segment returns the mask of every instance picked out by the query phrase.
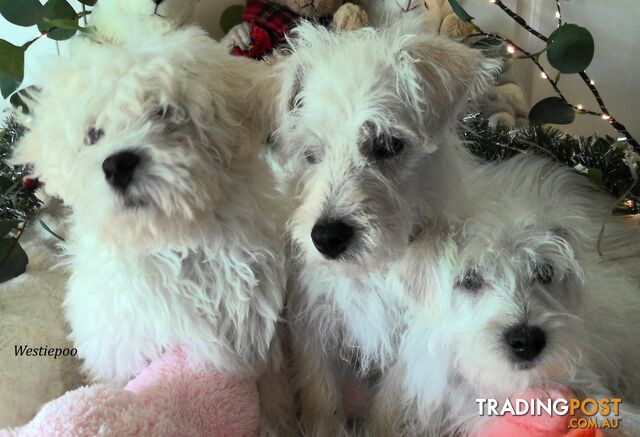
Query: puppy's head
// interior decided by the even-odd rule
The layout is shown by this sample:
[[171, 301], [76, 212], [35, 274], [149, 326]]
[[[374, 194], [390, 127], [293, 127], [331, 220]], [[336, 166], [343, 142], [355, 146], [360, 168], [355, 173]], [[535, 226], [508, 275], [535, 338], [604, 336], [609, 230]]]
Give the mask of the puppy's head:
[[74, 210], [76, 221], [106, 238], [122, 244], [169, 243], [180, 242], [197, 232], [228, 194], [232, 158], [250, 151], [238, 146], [249, 143], [250, 133], [239, 116], [247, 110], [239, 89], [254, 64], [232, 58], [203, 32], [196, 29], [187, 29], [156, 38], [136, 47], [116, 47], [79, 38], [71, 48], [71, 58], [50, 66], [41, 97], [35, 103], [30, 130], [15, 152], [14, 162], [34, 164], [34, 174], [46, 184], [47, 191], [62, 198]]
[[419, 186], [426, 173], [442, 171], [433, 155], [446, 136], [460, 108], [471, 94], [478, 92], [489, 82], [496, 65], [474, 50], [438, 37], [404, 35], [397, 29], [379, 31], [368, 29], [338, 34], [304, 23], [296, 30], [292, 53], [278, 65], [278, 70], [282, 80], [282, 91], [279, 97], [280, 121], [277, 135], [286, 158], [297, 162], [299, 206], [291, 221], [291, 235], [307, 261], [337, 266], [360, 264], [395, 256], [407, 245], [414, 220], [416, 204], [426, 197], [429, 187]]
[[[478, 391], [488, 393], [512, 394], [532, 385], [566, 380], [573, 372], [580, 353], [579, 349], [581, 298], [583, 294], [582, 269], [572, 245], [564, 236], [531, 222], [527, 224], [510, 222], [497, 225], [503, 216], [487, 216], [468, 222], [460, 239], [459, 258], [450, 293], [443, 308], [452, 324], [451, 338], [456, 365], [461, 373]], [[487, 219], [498, 220], [488, 225]]]
[[420, 287], [427, 292], [420, 299], [437, 320], [433, 325], [461, 375], [481, 394], [511, 395], [533, 385], [571, 381], [589, 341], [585, 328], [584, 312], [590, 291], [586, 287], [596, 286], [589, 274], [598, 263], [595, 242], [601, 222], [592, 218], [606, 212], [611, 203], [590, 186], [586, 178], [543, 159], [520, 157], [503, 163], [482, 168], [467, 181], [472, 202], [467, 213], [468, 218], [453, 237], [454, 254], [447, 257], [422, 257], [428, 264], [437, 258], [439, 267], [432, 267], [427, 276], [442, 279], [434, 286]]

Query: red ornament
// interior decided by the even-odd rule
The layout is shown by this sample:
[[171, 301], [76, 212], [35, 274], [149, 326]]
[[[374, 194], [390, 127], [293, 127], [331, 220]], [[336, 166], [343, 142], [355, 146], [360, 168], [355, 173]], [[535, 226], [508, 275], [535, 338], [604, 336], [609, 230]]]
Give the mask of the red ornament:
[[27, 176], [23, 177], [22, 182], [24, 188], [30, 191], [32, 191], [40, 187], [40, 182], [38, 178], [31, 178]]

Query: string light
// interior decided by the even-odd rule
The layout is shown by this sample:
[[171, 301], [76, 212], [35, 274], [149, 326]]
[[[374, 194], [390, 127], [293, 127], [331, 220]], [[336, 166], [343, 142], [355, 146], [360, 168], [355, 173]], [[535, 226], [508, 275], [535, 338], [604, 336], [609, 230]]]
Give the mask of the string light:
[[593, 80], [591, 80], [590, 83], [592, 86], [595, 85], [595, 81]]
[[583, 105], [579, 104], [577, 106], [578, 111], [579, 110], [583, 110]]
[[558, 20], [559, 19], [561, 18], [561, 15], [559, 11], [556, 11], [555, 16]]
[[548, 77], [546, 73], [545, 72], [541, 72], [541, 75], [540, 75], [542, 79], [547, 79]]
[[628, 139], [624, 136], [620, 136], [622, 137], [617, 138], [617, 141], [625, 141]]
[[512, 45], [507, 45], [507, 48], [506, 49], [509, 54], [514, 54], [516, 50]]
[[608, 114], [604, 114], [601, 116], [603, 120], [609, 120], [611, 118]]

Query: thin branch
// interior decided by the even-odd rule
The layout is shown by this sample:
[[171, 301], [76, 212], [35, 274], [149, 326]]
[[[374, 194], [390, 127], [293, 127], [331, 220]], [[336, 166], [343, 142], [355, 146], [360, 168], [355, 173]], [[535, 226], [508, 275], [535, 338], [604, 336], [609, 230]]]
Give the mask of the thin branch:
[[560, 0], [556, 0], [557, 17], [558, 23], [558, 27], [562, 26], [563, 22], [562, 21], [562, 13], [561, 9]]
[[549, 39], [536, 30], [529, 26], [525, 19], [516, 13], [511, 9], [504, 4], [501, 0], [492, 0], [492, 2], [502, 9], [508, 15], [521, 26], [530, 33], [534, 35], [545, 42]]
[[[623, 135], [636, 151], [640, 153], [640, 145], [630, 133], [624, 124], [611, 115], [606, 106], [599, 92], [586, 72], [582, 71], [579, 75], [588, 88], [590, 90], [602, 112], [597, 114], [601, 116], [606, 115], [610, 124], [619, 134]], [[512, 10], [499, 0], [492, 0], [492, 2], [502, 9], [509, 16], [526, 30], [533, 35], [544, 42], [548, 42], [548, 38], [528, 25], [526, 20]], [[544, 72], [554, 89], [562, 99], [566, 102], [566, 100], [555, 83], [549, 79], [547, 74], [537, 60], [533, 60], [542, 72]], [[559, 0], [556, 0], [558, 10], [560, 10]], [[515, 48], [519, 49], [515, 44], [511, 43]], [[590, 114], [592, 111], [582, 111]]]

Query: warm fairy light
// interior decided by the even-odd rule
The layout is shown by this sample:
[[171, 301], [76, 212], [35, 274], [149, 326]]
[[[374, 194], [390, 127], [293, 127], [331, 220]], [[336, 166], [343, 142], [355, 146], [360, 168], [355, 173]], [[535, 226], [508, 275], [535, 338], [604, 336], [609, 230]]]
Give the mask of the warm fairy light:
[[626, 141], [627, 139], [628, 138], [624, 136], [620, 136], [622, 137], [617, 138], [617, 141]]
[[635, 205], [634, 204], [633, 200], [629, 199], [625, 201], [624, 200], [624, 205], [629, 208], [631, 208]]
[[547, 79], [548, 77], [546, 73], [544, 72], [542, 72], [540, 76], [541, 76], [542, 79]]
[[590, 83], [591, 85], [595, 85], [595, 81], [593, 80], [591, 80]]
[[561, 15], [559, 11], [556, 11], [555, 16], [555, 17], [559, 19], [560, 17], [561, 19]]
[[579, 110], [583, 110], [583, 105], [579, 104], [577, 106], [578, 111]]
[[508, 45], [506, 51], [510, 54], [514, 54], [516, 50], [515, 49], [512, 45]]
[[609, 120], [611, 117], [607, 114], [603, 114], [602, 117], [603, 120]]
[[495, 4], [496, 2], [496, 0], [489, 0], [490, 3]]

